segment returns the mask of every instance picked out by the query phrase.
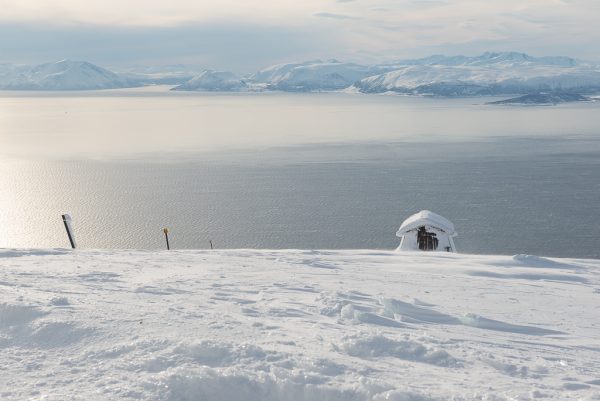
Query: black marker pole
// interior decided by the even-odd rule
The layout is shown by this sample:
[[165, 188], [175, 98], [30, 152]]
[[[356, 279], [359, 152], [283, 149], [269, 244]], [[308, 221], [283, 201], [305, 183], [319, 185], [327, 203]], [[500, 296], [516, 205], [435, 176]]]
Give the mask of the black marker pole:
[[163, 230], [165, 237], [166, 240], [167, 250], [171, 250], [170, 249], [168, 234], [169, 230], [166, 228], [163, 229]]
[[66, 214], [63, 214], [62, 217], [63, 222], [66, 230], [71, 247], [74, 249], [76, 248], [76, 244], [72, 230], [71, 223], [71, 219], [70, 215]]

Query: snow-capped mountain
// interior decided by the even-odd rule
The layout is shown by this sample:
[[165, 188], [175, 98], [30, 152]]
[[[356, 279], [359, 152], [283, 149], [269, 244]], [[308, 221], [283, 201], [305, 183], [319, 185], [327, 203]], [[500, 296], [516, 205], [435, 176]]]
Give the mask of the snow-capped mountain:
[[7, 83], [11, 82], [16, 79], [28, 69], [29, 67], [17, 65], [4, 63], [0, 65], [0, 88], [4, 87]]
[[345, 89], [363, 78], [389, 71], [393, 67], [387, 66], [367, 66], [351, 63], [344, 63], [334, 60], [323, 62], [318, 60], [301, 63], [276, 65], [258, 72], [250, 76], [248, 80], [264, 85], [266, 89], [295, 92], [328, 91]]
[[126, 67], [118, 67], [114, 70], [118, 75], [131, 81], [138, 82], [140, 86], [147, 85], [180, 85], [188, 81], [202, 72], [205, 69], [194, 65], [174, 64], [169, 64], [160, 66], [148, 66], [138, 65]]
[[396, 65], [444, 65], [448, 66], [469, 65], [511, 64], [512, 63], [520, 64], [527, 63], [552, 66], [570, 67], [583, 64], [582, 62], [568, 57], [560, 56], [538, 57], [531, 56], [524, 53], [514, 52], [486, 52], [481, 55], [473, 57], [469, 57], [461, 55], [456, 56], [434, 55], [418, 59], [401, 60], [394, 63]]
[[57, 62], [38, 65], [33, 67], [19, 66], [5, 67], [0, 74], [0, 88], [14, 90], [88, 90], [121, 88], [135, 86], [135, 83], [129, 81], [108, 70], [84, 61], [77, 61], [64, 60]]
[[354, 84], [354, 88], [366, 93], [396, 92], [410, 94], [430, 94], [446, 96], [457, 96], [532, 93], [546, 91], [594, 92], [600, 90], [600, 67], [565, 57], [534, 57], [521, 53], [508, 52], [510, 53], [486, 53], [477, 57], [454, 56], [456, 57], [433, 56], [422, 59], [399, 62], [394, 70], [381, 74], [367, 77]]
[[231, 72], [225, 71], [206, 70], [199, 75], [172, 89], [172, 90], [189, 91], [242, 91], [247, 89], [247, 84], [239, 77]]
[[267, 89], [296, 92], [301, 91], [330, 91], [348, 89], [356, 90], [365, 93], [395, 92], [409, 94], [429, 94], [445, 96], [457, 96], [530, 93], [544, 91], [564, 91], [591, 92], [600, 90], [600, 67], [566, 57], [535, 57], [522, 53], [512, 52], [494, 53], [488, 52], [476, 57], [436, 55], [424, 58], [411, 60], [402, 60], [387, 64], [368, 66], [331, 60], [324, 62], [316, 60], [299, 63], [275, 65], [248, 76], [248, 81]]
[[600, 66], [567, 57], [535, 57], [523, 53], [509, 52], [495, 53], [487, 52], [475, 57], [435, 55], [420, 59], [404, 60], [378, 65], [363, 65], [332, 60], [324, 61], [319, 60], [275, 65], [243, 77], [227, 71], [204, 70], [200, 74], [182, 65], [173, 65], [162, 67], [137, 68], [119, 74], [83, 61], [63, 61], [35, 66], [19, 66], [8, 64], [0, 64], [0, 89], [23, 90], [87, 90], [132, 87], [156, 84], [178, 85], [172, 90], [185, 91], [253, 91], [274, 90], [290, 92], [357, 91], [364, 93], [380, 93], [391, 92], [414, 95], [463, 96], [541, 93], [542, 92], [592, 94], [600, 92]]

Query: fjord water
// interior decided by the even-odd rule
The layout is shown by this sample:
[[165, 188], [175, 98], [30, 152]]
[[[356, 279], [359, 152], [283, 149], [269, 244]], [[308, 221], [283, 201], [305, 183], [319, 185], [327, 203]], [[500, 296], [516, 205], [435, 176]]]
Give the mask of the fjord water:
[[4, 93], [0, 95], [0, 247], [67, 247], [68, 243], [59, 214], [71, 212], [79, 245], [86, 248], [163, 248], [162, 227], [170, 227], [173, 248], [207, 248], [211, 239], [217, 248], [394, 248], [399, 241], [393, 235], [404, 218], [421, 209], [430, 209], [453, 220], [459, 233], [456, 243], [462, 252], [510, 254], [523, 253], [569, 257], [600, 257], [600, 103], [583, 103], [546, 107], [503, 107], [484, 105], [489, 99], [444, 99], [348, 94], [218, 94], [172, 93], [154, 90], [124, 90], [76, 93]]

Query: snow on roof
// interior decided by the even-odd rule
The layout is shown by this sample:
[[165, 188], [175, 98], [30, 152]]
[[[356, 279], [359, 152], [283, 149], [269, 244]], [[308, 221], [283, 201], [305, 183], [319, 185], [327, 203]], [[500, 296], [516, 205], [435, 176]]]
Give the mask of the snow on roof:
[[400, 237], [410, 231], [415, 230], [422, 226], [434, 227], [453, 236], [457, 234], [454, 227], [453, 223], [441, 216], [428, 210], [424, 210], [412, 215], [405, 220], [397, 231], [396, 235]]

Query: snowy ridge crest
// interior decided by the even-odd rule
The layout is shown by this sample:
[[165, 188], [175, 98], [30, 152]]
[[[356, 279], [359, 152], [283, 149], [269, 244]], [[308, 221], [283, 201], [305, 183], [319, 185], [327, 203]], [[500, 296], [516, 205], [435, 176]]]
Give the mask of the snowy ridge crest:
[[48, 63], [30, 67], [4, 65], [0, 70], [0, 88], [11, 90], [86, 90], [111, 89], [135, 86], [135, 83], [129, 81], [106, 69], [84, 61], [63, 60], [53, 63]]
[[376, 93], [392, 92], [411, 95], [470, 96], [513, 94], [524, 94], [544, 92], [565, 92], [590, 93], [600, 91], [600, 67], [567, 57], [535, 57], [522, 53], [512, 52], [496, 53], [488, 52], [476, 57], [436, 55], [420, 59], [410, 60], [402, 60], [392, 63], [377, 65], [362, 65], [334, 60], [323, 61], [319, 60], [275, 65], [247, 76], [245, 82], [251, 90], [273, 90], [291, 92], [347, 91], [351, 92]]
[[205, 70], [205, 71], [180, 85], [177, 86], [171, 90], [184, 91], [220, 91], [225, 92], [246, 90], [248, 87], [244, 81], [236, 75], [227, 71], [223, 71]]
[[396, 93], [408, 95], [463, 96], [552, 93], [594, 94], [600, 91], [600, 66], [567, 57], [534, 57], [523, 53], [513, 52], [492, 53], [488, 52], [476, 57], [435, 55], [421, 59], [403, 60], [385, 64], [367, 65], [341, 62], [334, 59], [324, 61], [319, 60], [275, 65], [242, 77], [228, 71], [204, 70], [200, 73], [192, 73], [182, 65], [166, 66], [164, 73], [155, 68], [143, 68], [140, 72], [128, 71], [120, 75], [86, 62], [65, 60], [31, 67], [0, 64], [0, 89], [21, 90], [73, 90], [123, 88], [153, 84], [173, 84], [176, 91], [219, 91], [224, 92], [263, 91], [307, 92], [340, 91], [371, 93]]

